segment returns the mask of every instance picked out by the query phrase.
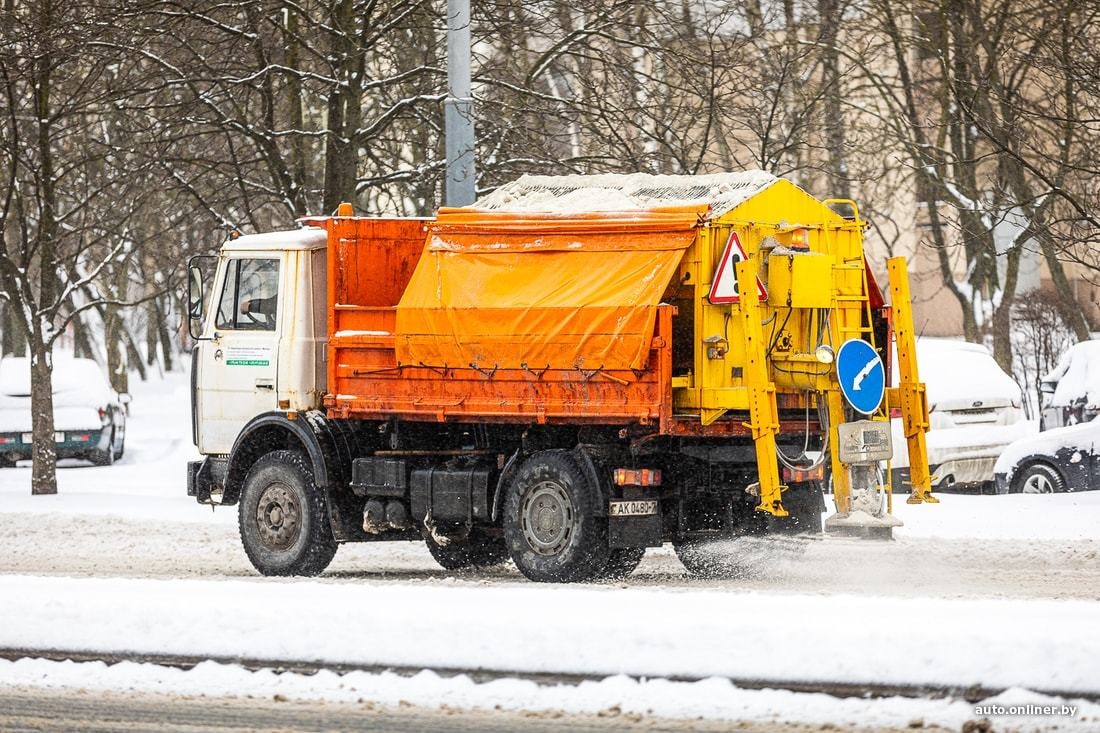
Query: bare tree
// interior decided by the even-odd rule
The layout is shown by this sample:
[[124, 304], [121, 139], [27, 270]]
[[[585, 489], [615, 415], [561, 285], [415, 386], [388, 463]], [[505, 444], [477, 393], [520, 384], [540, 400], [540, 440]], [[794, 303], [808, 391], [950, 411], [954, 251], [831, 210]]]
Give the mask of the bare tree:
[[3, 246], [0, 250], [0, 299], [27, 336], [31, 362], [33, 446], [32, 494], [56, 493], [51, 351], [69, 323], [83, 312], [108, 302], [107, 297], [82, 297], [114, 258], [133, 245], [127, 238], [113, 236], [142, 201], [142, 185], [111, 142], [105, 138], [101, 124], [104, 110], [128, 94], [131, 80], [120, 77], [118, 60], [99, 45], [124, 33], [131, 4], [40, 1], [5, 6], [0, 31], [0, 113], [6, 129], [0, 140], [0, 166], [4, 174], [0, 218]]

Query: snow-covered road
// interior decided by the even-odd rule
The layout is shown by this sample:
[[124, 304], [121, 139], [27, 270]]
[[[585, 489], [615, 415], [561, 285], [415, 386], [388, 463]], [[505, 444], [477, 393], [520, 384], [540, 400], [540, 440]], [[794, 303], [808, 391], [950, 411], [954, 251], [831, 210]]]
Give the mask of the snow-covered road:
[[[752, 577], [730, 582], [690, 579], [669, 549], [652, 550], [631, 578], [613, 585], [537, 586], [508, 566], [489, 572], [455, 574], [441, 570], [417, 542], [344, 546], [322, 578], [305, 581], [262, 579], [249, 567], [237, 537], [235, 508], [210, 511], [184, 496], [184, 464], [191, 456], [185, 377], [173, 375], [162, 385], [136, 390], [126, 456], [116, 467], [63, 467], [57, 497], [30, 497], [28, 468], [0, 470], [0, 646], [341, 661], [369, 665], [712, 679], [694, 683], [615, 678], [582, 689], [532, 688], [530, 682], [478, 685], [464, 678], [399, 678], [371, 675], [330, 680], [267, 677], [220, 666], [170, 674], [152, 666], [125, 669], [46, 662], [0, 662], [0, 684], [165, 691], [158, 680], [167, 674], [176, 689], [208, 689], [202, 676], [233, 677], [235, 688], [248, 696], [276, 686], [304, 699], [342, 699], [346, 691], [389, 705], [393, 696], [419, 704], [590, 712], [614, 705], [651, 715], [901, 726], [916, 718], [952, 729], [980, 715], [965, 701], [839, 701], [798, 693], [736, 689], [729, 678], [1008, 687], [1001, 700], [1024, 702], [1043, 700], [1037, 689], [1099, 695], [1100, 622], [1100, 492], [1061, 496], [943, 497], [941, 505], [895, 508], [906, 524], [890, 543], [829, 539], [795, 545], [747, 544], [742, 549], [761, 558]], [[1078, 711], [1068, 719], [1004, 719], [1001, 728], [1083, 730], [1100, 729], [1100, 706], [1077, 702]]]

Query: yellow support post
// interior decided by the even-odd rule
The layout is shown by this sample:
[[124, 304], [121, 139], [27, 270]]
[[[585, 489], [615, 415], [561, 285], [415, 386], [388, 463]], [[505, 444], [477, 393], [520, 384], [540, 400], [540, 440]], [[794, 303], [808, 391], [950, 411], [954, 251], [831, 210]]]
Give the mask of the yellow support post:
[[837, 514], [846, 516], [850, 511], [850, 486], [847, 466], [839, 459], [840, 451], [839, 427], [844, 421], [844, 412], [842, 395], [839, 389], [830, 389], [825, 394], [827, 410], [829, 417], [829, 437], [831, 460], [832, 482], [832, 491]]
[[760, 502], [757, 509], [778, 517], [785, 517], [789, 515], [782, 504], [782, 492], [787, 488], [780, 483], [777, 460], [775, 439], [779, 426], [774, 383], [770, 380], [766, 360], [766, 351], [761, 320], [761, 310], [757, 297], [755, 261], [747, 260], [735, 264], [745, 345], [745, 358], [743, 376], [749, 397], [750, 427], [756, 454], [760, 491]]
[[892, 301], [893, 326], [895, 334], [898, 360], [900, 405], [909, 458], [912, 491], [906, 502], [911, 504], [928, 503], [939, 503], [931, 494], [931, 480], [928, 461], [925, 434], [929, 428], [929, 419], [925, 386], [919, 379], [915, 342], [915, 335], [905, 257], [894, 257], [887, 261]]

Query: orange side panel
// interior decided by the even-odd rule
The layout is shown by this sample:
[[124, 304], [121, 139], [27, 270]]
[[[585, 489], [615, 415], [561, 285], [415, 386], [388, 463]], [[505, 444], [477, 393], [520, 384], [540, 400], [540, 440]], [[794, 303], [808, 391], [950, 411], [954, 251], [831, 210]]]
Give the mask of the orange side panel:
[[303, 220], [306, 224], [326, 229], [328, 233], [327, 260], [327, 325], [329, 340], [327, 347], [327, 382], [329, 390], [340, 390], [336, 368], [342, 347], [367, 335], [388, 335], [391, 341], [395, 317], [395, 307], [414, 270], [423, 250], [427, 220], [406, 218], [324, 217]]
[[671, 307], [659, 301], [697, 230], [701, 208], [571, 216], [495, 214], [465, 210], [442, 212], [439, 222], [334, 217], [309, 221], [329, 230], [329, 391], [324, 402], [330, 416], [368, 419], [471, 420], [535, 423], [667, 424], [671, 417]]
[[702, 208], [686, 208], [625, 214], [570, 216], [500, 214], [444, 209], [429, 233], [428, 246], [398, 306], [395, 331], [397, 364], [490, 369], [568, 369], [641, 370], [647, 368], [655, 325], [656, 308], [694, 235]]
[[359, 306], [392, 307], [397, 304], [420, 258], [423, 249], [426, 221], [417, 219], [338, 218], [328, 220], [330, 231], [329, 269], [333, 287], [330, 291], [330, 298], [334, 304], [350, 304]]

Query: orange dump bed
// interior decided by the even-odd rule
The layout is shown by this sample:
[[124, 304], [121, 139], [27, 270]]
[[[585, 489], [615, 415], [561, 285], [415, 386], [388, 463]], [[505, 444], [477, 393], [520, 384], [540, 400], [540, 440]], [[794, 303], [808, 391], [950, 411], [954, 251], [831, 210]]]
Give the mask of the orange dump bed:
[[663, 423], [671, 418], [671, 306], [660, 304], [687, 248], [694, 241], [704, 208], [688, 207], [623, 213], [570, 215], [510, 214], [444, 208], [436, 221], [336, 217], [312, 222], [329, 230], [329, 324], [327, 409], [338, 416], [378, 419], [390, 416], [423, 420], [547, 422]]

